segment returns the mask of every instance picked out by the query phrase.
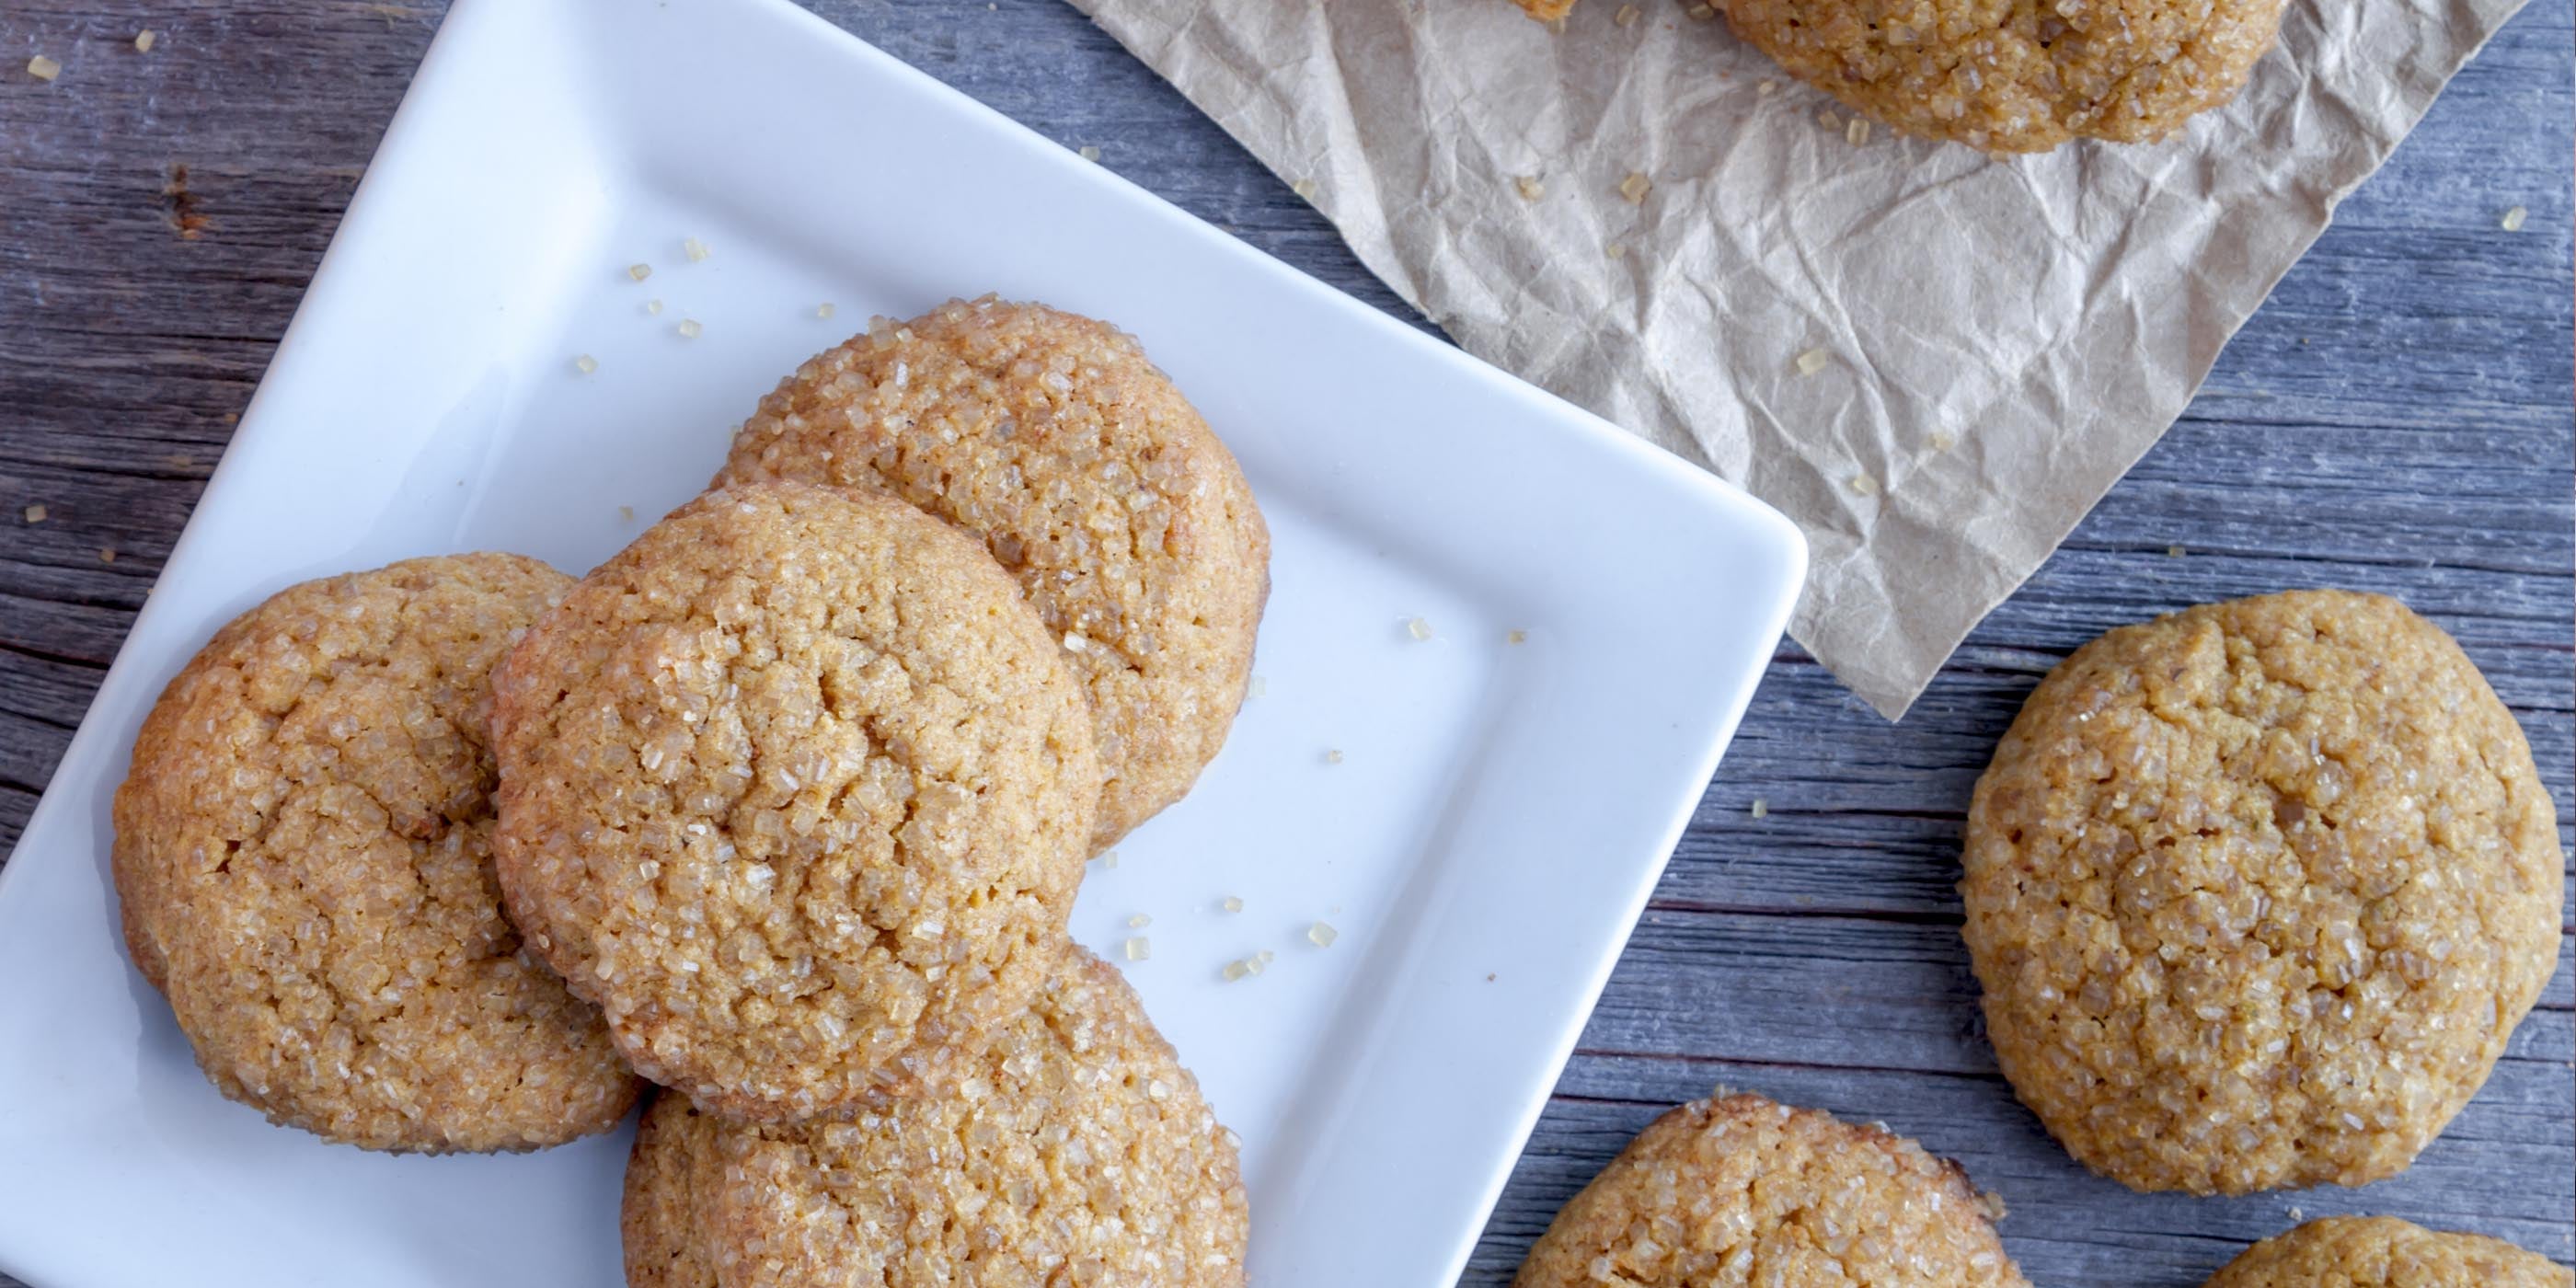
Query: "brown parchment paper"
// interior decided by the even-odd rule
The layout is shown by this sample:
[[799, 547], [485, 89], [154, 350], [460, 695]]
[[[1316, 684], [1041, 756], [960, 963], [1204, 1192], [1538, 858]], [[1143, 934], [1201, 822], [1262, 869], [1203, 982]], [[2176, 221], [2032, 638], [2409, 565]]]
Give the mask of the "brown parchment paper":
[[1072, 0], [1327, 213], [1369, 268], [1470, 350], [1744, 486], [1797, 520], [1811, 540], [1813, 570], [1790, 632], [1878, 711], [1898, 717], [1975, 623], [2016, 587], [2183, 409], [2226, 341], [2327, 223], [2336, 202], [2379, 166], [2444, 85], [2522, 0], [2291, 0], [2280, 39], [2238, 100], [2158, 145], [2073, 144], [2047, 155], [1996, 160], [1958, 146], [1852, 130], [1847, 111], [1673, 0], [1582, 0], [1561, 31], [1532, 21], [1506, 0]]

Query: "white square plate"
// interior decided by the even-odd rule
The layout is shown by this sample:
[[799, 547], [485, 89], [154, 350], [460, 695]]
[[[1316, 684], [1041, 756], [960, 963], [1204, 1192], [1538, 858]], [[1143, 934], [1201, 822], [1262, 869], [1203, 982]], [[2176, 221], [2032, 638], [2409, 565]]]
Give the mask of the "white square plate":
[[[1715, 479], [1319, 285], [777, 0], [461, 0], [448, 18], [167, 570], [0, 881], [0, 1264], [46, 1288], [297, 1283], [614, 1285], [622, 1134], [527, 1157], [375, 1156], [274, 1127], [210, 1090], [160, 1000], [126, 966], [106, 874], [108, 802], [146, 705], [216, 625], [290, 582], [426, 553], [498, 547], [584, 570], [704, 484], [736, 423], [781, 374], [866, 321], [989, 290], [1100, 315], [1134, 331], [1240, 456], [1273, 528], [1275, 585], [1255, 667], [1264, 682], [1196, 792], [1091, 871], [1072, 928], [1113, 960], [1133, 913], [1150, 914], [1151, 959], [1125, 968], [1245, 1149], [1255, 1284], [1437, 1284], [1453, 1281], [1603, 981], [1770, 656], [1802, 576], [1803, 543], [1786, 520]], [[1223, 963], [1268, 948], [1278, 957], [1260, 977], [1224, 983]], [[1340, 930], [1328, 949], [1305, 937], [1317, 920]]]

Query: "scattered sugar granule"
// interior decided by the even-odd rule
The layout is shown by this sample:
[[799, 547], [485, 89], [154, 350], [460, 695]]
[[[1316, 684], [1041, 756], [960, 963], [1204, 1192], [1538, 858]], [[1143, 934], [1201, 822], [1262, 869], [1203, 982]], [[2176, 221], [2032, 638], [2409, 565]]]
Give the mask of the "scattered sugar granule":
[[1127, 961], [1144, 961], [1150, 958], [1150, 940], [1142, 936], [1128, 937], [1123, 943], [1123, 955]]
[[622, 522], [633, 522], [635, 518], [634, 508], [630, 505], [620, 505], [617, 511]]
[[1957, 436], [1949, 431], [1936, 431], [1930, 436], [1929, 445], [1935, 452], [1945, 452], [1956, 446], [1958, 441]]
[[825, 302], [818, 305], [815, 310], [815, 316], [819, 319], [829, 319], [833, 317], [836, 311], [835, 305], [830, 302]]
[[1514, 183], [1520, 196], [1525, 200], [1534, 201], [1540, 200], [1545, 195], [1545, 185], [1538, 176], [1531, 175], [1515, 176]]
[[702, 325], [694, 319], [684, 319], [677, 324], [676, 331], [681, 338], [692, 339], [699, 337], [702, 333]]
[[1622, 260], [1626, 252], [1626, 248], [1623, 243], [1611, 242], [1606, 246], [1605, 251], [1608, 258], [1614, 261]]
[[1244, 902], [1240, 897], [1228, 896], [1220, 901], [1220, 908], [1226, 913], [1239, 913], [1243, 910]]
[[2507, 210], [2500, 219], [2500, 225], [2503, 230], [2509, 232], [2520, 232], [2525, 225], [2529, 213], [2525, 207], [2517, 205]]
[[1756, 798], [1751, 804], [1749, 812], [1751, 817], [1755, 819], [1766, 818], [1770, 810], [1766, 798]]
[[1690, 6], [1686, 11], [1686, 16], [1694, 21], [1704, 22], [1713, 19], [1717, 13], [1711, 4], [1701, 3]]
[[1260, 697], [1266, 695], [1266, 678], [1260, 675], [1254, 675], [1248, 680], [1247, 697]]
[[1758, 84], [1756, 90], [1758, 96], [1767, 97], [1776, 93], [1779, 88], [1779, 84], [1776, 80], [1766, 79]]
[[2176, 544], [2168, 547], [2166, 552], [2169, 558], [2184, 558], [2187, 552], [2184, 546]]
[[1151, 924], [1151, 918], [1148, 914], [1139, 913], [1131, 916], [1127, 923], [1130, 928], [1143, 928]]
[[662, 299], [656, 298], [647, 300], [644, 306], [644, 311], [649, 315], [659, 315], [664, 307]]
[[1115, 869], [1118, 865], [1118, 852], [1113, 849], [1102, 853], [1098, 858], [1104, 868]]
[[1063, 648], [1070, 652], [1081, 653], [1088, 649], [1089, 643], [1085, 637], [1075, 632], [1068, 631], [1062, 638], [1061, 643]]
[[703, 262], [710, 254], [708, 247], [695, 236], [684, 238], [683, 245], [684, 253], [691, 262]]
[[1228, 982], [1238, 981], [1255, 972], [1247, 960], [1237, 959], [1225, 964], [1221, 972], [1223, 979]]
[[1406, 629], [1411, 638], [1417, 641], [1427, 641], [1433, 637], [1432, 628], [1425, 618], [1416, 615], [1406, 622]]
[[1630, 172], [1621, 182], [1618, 189], [1622, 197], [1629, 203], [1633, 205], [1642, 203], [1651, 189], [1651, 180], [1641, 172]]
[[1642, 16], [1642, 11], [1636, 4], [1624, 4], [1614, 14], [1614, 24], [1623, 28], [1634, 25]]
[[132, 43], [138, 52], [149, 53], [158, 40], [158, 33], [149, 29], [139, 30]]
[[38, 80], [52, 82], [58, 77], [62, 70], [62, 64], [51, 58], [40, 54], [31, 57], [26, 66], [28, 72]]
[[639, 282], [648, 279], [653, 271], [649, 263], [638, 262], [628, 266], [626, 272], [632, 280]]
[[1087, 161], [1097, 162], [1101, 159], [1102, 153], [1100, 147], [1087, 145], [1078, 149], [1078, 156]]
[[1818, 113], [1817, 119], [1820, 126], [1827, 131], [1839, 131], [1842, 127], [1842, 121], [1836, 114], [1829, 110], [1823, 110]]
[[1848, 123], [1845, 131], [1847, 142], [1854, 147], [1867, 145], [1871, 132], [1870, 121], [1855, 115]]
[[1332, 926], [1322, 921], [1317, 921], [1311, 925], [1307, 932], [1307, 938], [1317, 947], [1330, 947], [1338, 937], [1338, 933]]
[[99, 558], [102, 563], [112, 564], [117, 556], [117, 551], [111, 547], [104, 547], [99, 550]]
[[1506, 637], [1507, 643], [1516, 645], [1526, 643], [1528, 636], [1526, 630], [1520, 629], [1513, 629], [1508, 631]]
[[1313, 200], [1318, 190], [1315, 182], [1310, 179], [1299, 179], [1292, 184], [1292, 190], [1298, 197], [1309, 201]]
[[572, 364], [577, 372], [583, 375], [588, 375], [596, 371], [599, 363], [589, 354], [580, 354], [574, 359]]
[[1339, 764], [1344, 761], [1344, 753], [1338, 749], [1330, 749], [1325, 752], [1324, 758], [1327, 764]]
[[1795, 358], [1795, 369], [1800, 376], [1811, 376], [1822, 370], [1828, 364], [1829, 354], [1825, 348], [1817, 347], [1801, 353]]
[[25, 521], [30, 524], [42, 523], [48, 518], [48, 508], [41, 504], [27, 506], [23, 513]]
[[1876, 478], [1866, 473], [1852, 475], [1847, 481], [1847, 485], [1852, 492], [1865, 496], [1871, 496], [1879, 493], [1882, 487]]

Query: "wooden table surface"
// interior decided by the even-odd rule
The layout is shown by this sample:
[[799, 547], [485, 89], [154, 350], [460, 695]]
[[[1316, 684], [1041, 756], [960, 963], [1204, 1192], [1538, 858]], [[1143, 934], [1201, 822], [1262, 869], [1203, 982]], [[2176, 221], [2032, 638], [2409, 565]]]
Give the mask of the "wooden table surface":
[[[2245, 1244], [2311, 1214], [2371, 1211], [2497, 1234], [2565, 1261], [2576, 1255], [2576, 995], [2567, 958], [2483, 1092], [2404, 1177], [2371, 1187], [2219, 1200], [2133, 1195], [2073, 1164], [2013, 1099], [1981, 1037], [1953, 887], [1962, 810], [1983, 760], [2040, 673], [2099, 630], [2193, 602], [2312, 584], [2396, 593], [2456, 634], [2523, 721], [2567, 832], [2576, 779], [2576, 330], [2571, 321], [2571, 0], [2536, 0], [2458, 79], [2385, 172], [2367, 184], [2231, 347], [2188, 414], [2024, 588], [1982, 626], [1901, 725], [1876, 717], [1794, 647], [1784, 646], [1586, 1031], [1474, 1257], [1467, 1283], [1500, 1284], [1559, 1204], [1660, 1109], [1724, 1083], [1890, 1125], [1951, 1156], [2011, 1201], [2006, 1240], [2035, 1284], [2188, 1288]], [[439, 18], [438, 0], [8, 0], [0, 6], [0, 852], [12, 845], [228, 438]], [[1059, 0], [819, 0], [833, 21], [1068, 146], [1098, 145], [1103, 163], [1278, 257], [1401, 317], [1413, 315], [1357, 265], [1326, 222], [1136, 61]], [[23, 70], [37, 52], [67, 65], [50, 86]], [[2530, 212], [2519, 234], [2498, 227], [2513, 206]], [[130, 45], [143, 26], [162, 34], [148, 55]]]

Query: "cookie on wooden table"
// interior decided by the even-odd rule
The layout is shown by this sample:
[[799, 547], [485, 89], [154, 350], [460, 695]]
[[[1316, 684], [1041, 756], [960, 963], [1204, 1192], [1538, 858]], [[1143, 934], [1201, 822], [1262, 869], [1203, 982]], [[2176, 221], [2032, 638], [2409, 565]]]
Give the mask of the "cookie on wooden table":
[[1243, 698], [1268, 582], [1268, 533], [1234, 457], [1132, 337], [1104, 323], [1045, 307], [987, 298], [947, 304], [907, 323], [877, 320], [867, 332], [810, 360], [766, 397], [738, 433], [718, 484], [786, 480], [864, 488], [896, 495], [974, 534], [1015, 577], [1087, 690], [1096, 717], [1095, 744], [1106, 776], [1093, 846], [1101, 849], [1182, 796], [1221, 746]]
[[1173, 1288], [1237, 1288], [1243, 1281], [1247, 1219], [1235, 1145], [1117, 971], [1070, 944], [1046, 989], [938, 1094], [894, 1099], [848, 1117], [794, 1124], [738, 1124], [696, 1115], [676, 1096], [656, 1101], [629, 1167], [624, 1224], [629, 1283], [646, 1288], [787, 1288], [792, 1285], [862, 1283], [914, 1288], [953, 1284], [1153, 1284]]
[[2309, 590], [2206, 605], [2111, 632], [2067, 657], [2032, 693], [1975, 790], [1964, 858], [1965, 929], [1999, 1063], [2021, 1097], [2079, 1161], [2136, 1189], [2228, 1193], [2321, 1183], [2359, 1185], [2400, 1172], [2476, 1092], [2556, 964], [2563, 879], [2554, 809], [2514, 719], [2451, 638], [2391, 598]]
[[485, 733], [490, 671], [509, 645], [572, 584], [558, 571], [511, 554], [420, 559], [290, 587], [225, 625], [169, 684], [141, 727], [128, 776], [113, 799], [113, 870], [129, 952], [142, 974], [165, 994], [204, 1071], [224, 1094], [328, 1139], [383, 1150], [434, 1152], [537, 1148], [610, 1128], [634, 1101], [641, 1085], [615, 1055], [600, 1017], [527, 953], [504, 914], [490, 856], [495, 766]]
[[494, 736], [501, 772], [496, 858], [511, 915], [578, 993], [603, 1007], [616, 1044], [638, 1070], [721, 1114], [770, 1119], [802, 1117], [920, 1088], [942, 1063], [1024, 1008], [1050, 970], [1085, 855], [1099, 778], [1082, 691], [1015, 585], [972, 539], [885, 496], [780, 484], [712, 492], [673, 513], [587, 577], [513, 649], [495, 677]]
[[2311, 1221], [2252, 1246], [2207, 1280], [2206, 1288], [2569, 1288], [2576, 1283], [2576, 1272], [2504, 1241], [2473, 1234], [2431, 1231], [2398, 1219], [2337, 1217]]
[[1564, 1207], [1532, 1248], [1515, 1278], [1516, 1288], [1591, 1288], [1602, 1284], [1657, 1288], [1710, 1284], [1848, 1284], [1863, 1288], [2028, 1288], [1991, 1227], [1988, 1204], [1959, 1167], [1880, 1127], [1849, 1125], [1821, 1112], [1789, 1108], [1752, 1094], [1735, 1094], [1678, 1106], [1656, 1120]]
[[1973, 3], [1968, 0], [1717, 0], [1734, 31], [1797, 77], [1894, 130], [1998, 152], [2043, 152], [2080, 136], [2130, 143], [2160, 140], [2200, 112], [2232, 101], [2276, 36], [2283, 0], [2105, 0], [2093, 4]]

